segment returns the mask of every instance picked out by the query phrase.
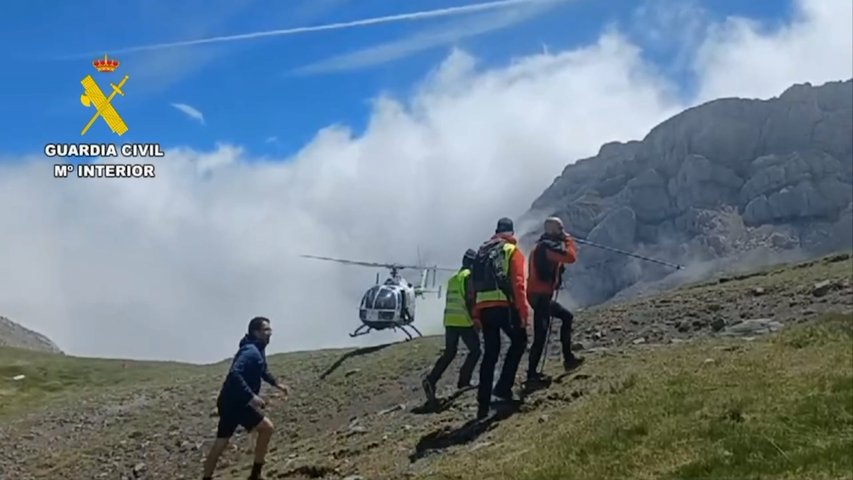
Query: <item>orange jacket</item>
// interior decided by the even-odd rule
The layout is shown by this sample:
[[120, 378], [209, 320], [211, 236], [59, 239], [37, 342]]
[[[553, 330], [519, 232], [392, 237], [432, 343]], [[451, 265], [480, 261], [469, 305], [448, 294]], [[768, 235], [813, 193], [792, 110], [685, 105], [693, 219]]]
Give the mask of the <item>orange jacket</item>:
[[[511, 255], [509, 262], [509, 276], [511, 281], [513, 294], [513, 302], [517, 309], [523, 325], [526, 328], [529, 322], [529, 314], [526, 294], [525, 281], [525, 259], [523, 254], [520, 249], [516, 248]], [[507, 307], [511, 305], [508, 301], [484, 301], [477, 303], [475, 299], [476, 293], [471, 289], [470, 294], [474, 299], [472, 303], [474, 304], [472, 315], [472, 319], [478, 330], [481, 326], [480, 321], [480, 311], [485, 308], [494, 307]], [[507, 242], [517, 245], [517, 239], [511, 234], [502, 233], [493, 235], [491, 239], [501, 238]]]
[[[576, 246], [571, 236], [567, 235], [561, 246], [557, 241], [541, 237], [534, 248], [529, 258], [527, 292], [530, 296], [536, 294], [551, 295], [558, 287], [561, 279], [562, 265], [574, 263], [576, 259]], [[559, 246], [563, 248], [554, 248]]]

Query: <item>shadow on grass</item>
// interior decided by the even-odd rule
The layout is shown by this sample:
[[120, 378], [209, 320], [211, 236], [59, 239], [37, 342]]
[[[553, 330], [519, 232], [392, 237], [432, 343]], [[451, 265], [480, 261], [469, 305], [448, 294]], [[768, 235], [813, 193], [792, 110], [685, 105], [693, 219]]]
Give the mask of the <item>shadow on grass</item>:
[[426, 401], [425, 403], [419, 406], [412, 408], [411, 412], [415, 414], [434, 414], [444, 412], [453, 406], [456, 399], [457, 399], [468, 391], [477, 389], [475, 387], [469, 387], [461, 389], [446, 397], [436, 398], [435, 402]]
[[318, 377], [322, 380], [339, 368], [347, 359], [377, 352], [382, 350], [394, 344], [392, 343], [383, 344], [374, 346], [361, 348], [348, 352], [343, 355], [325, 371]]
[[575, 370], [571, 370], [560, 374], [553, 377], [549, 376], [543, 376], [541, 380], [535, 381], [526, 381], [520, 393], [520, 399], [523, 401], [530, 395], [536, 392], [550, 389], [550, 387], [556, 384], [570, 383], [571, 381], [582, 380], [591, 378], [591, 375], [583, 373], [579, 373]]
[[413, 453], [409, 457], [410, 462], [413, 463], [431, 453], [436, 453], [447, 448], [472, 442], [484, 433], [493, 428], [499, 422], [505, 420], [520, 410], [522, 401], [495, 404], [495, 413], [483, 420], [471, 420], [457, 428], [453, 429], [446, 427], [428, 434], [420, 438]]
[[523, 385], [519, 396], [522, 401], [526, 399], [530, 395], [538, 391], [546, 390], [550, 388], [554, 381], [551, 377], [544, 377], [540, 380], [536, 381], [532, 381], [528, 380]]
[[329, 475], [333, 475], [336, 469], [326, 466], [304, 465], [276, 475], [275, 478], [324, 478]]

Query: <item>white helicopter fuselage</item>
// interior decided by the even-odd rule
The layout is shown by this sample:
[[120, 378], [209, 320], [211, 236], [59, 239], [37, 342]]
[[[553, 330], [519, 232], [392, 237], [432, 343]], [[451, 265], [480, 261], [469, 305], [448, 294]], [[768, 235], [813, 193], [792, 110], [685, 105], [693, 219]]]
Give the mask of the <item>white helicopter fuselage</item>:
[[[386, 280], [385, 285], [393, 285], [399, 292], [399, 294], [405, 296], [404, 303], [409, 316], [409, 318], [414, 318], [415, 310], [415, 302], [416, 294], [413, 286], [401, 276], [398, 275], [387, 280]], [[402, 310], [398, 313], [402, 315]]]
[[[364, 292], [358, 310], [362, 325], [349, 335], [353, 337], [368, 333], [372, 330], [401, 329], [411, 340], [412, 336], [406, 328], [411, 328], [420, 336], [419, 330], [412, 324], [415, 320], [416, 299], [423, 296], [425, 292], [437, 292], [437, 298], [441, 298], [441, 285], [435, 290], [436, 270], [455, 271], [457, 270], [445, 267], [417, 265], [405, 265], [344, 259], [311, 255], [299, 255], [304, 257], [352, 265], [371, 267], [383, 267], [391, 270], [391, 276], [383, 283], [379, 284], [379, 273], [376, 277], [376, 283]], [[419, 285], [414, 286], [398, 273], [404, 269], [414, 269], [422, 271]]]
[[359, 307], [359, 316], [363, 323], [371, 325], [375, 328], [382, 326], [389, 326], [409, 324], [414, 321], [415, 310], [414, 306], [416, 294], [415, 289], [404, 280], [389, 278], [384, 283], [374, 285], [365, 292]]

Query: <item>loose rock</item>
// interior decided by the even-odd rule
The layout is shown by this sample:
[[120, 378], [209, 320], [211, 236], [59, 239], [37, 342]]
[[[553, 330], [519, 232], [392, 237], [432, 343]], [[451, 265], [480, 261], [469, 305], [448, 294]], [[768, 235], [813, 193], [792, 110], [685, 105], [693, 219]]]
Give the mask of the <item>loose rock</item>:
[[812, 290], [812, 295], [816, 297], [822, 297], [830, 291], [832, 287], [832, 283], [828, 280], [824, 280], [815, 284]]
[[713, 320], [710, 325], [713, 331], [718, 332], [716, 331], [722, 330], [725, 326], [725, 321], [721, 318], [718, 317]]
[[750, 337], [755, 335], [771, 333], [777, 331], [783, 327], [781, 323], [767, 319], [757, 319], [755, 320], [747, 320], [737, 324], [729, 326], [720, 334], [724, 336], [745, 337]]

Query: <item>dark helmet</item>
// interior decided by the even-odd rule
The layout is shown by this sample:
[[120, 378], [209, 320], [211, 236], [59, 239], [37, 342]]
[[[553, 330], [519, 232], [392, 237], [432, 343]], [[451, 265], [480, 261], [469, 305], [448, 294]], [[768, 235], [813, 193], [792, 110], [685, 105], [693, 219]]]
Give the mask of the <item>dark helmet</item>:
[[510, 218], [504, 217], [499, 219], [495, 232], [496, 234], [503, 233], [513, 233], [514, 229], [513, 221]]
[[468, 248], [463, 257], [462, 264], [463, 268], [468, 268], [472, 265], [474, 260], [476, 256], [476, 252], [472, 249]]

